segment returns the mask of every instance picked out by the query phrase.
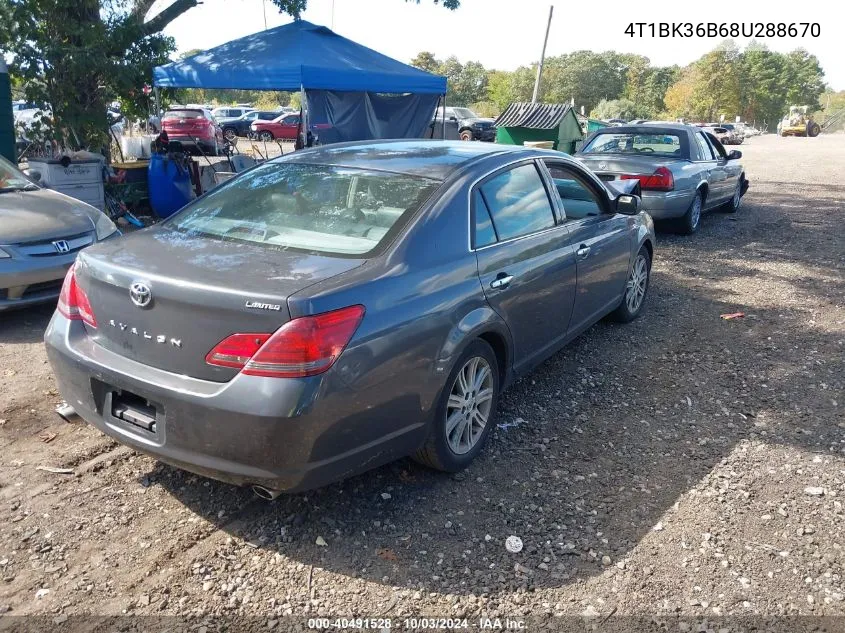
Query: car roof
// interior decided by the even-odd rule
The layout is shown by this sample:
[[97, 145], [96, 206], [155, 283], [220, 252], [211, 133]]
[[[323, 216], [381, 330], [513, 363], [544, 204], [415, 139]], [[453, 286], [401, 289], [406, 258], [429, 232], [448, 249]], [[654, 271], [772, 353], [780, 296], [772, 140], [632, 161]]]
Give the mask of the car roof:
[[685, 124], [675, 123], [663, 123], [659, 124], [651, 123], [637, 124], [603, 128], [596, 130], [596, 134], [600, 134], [604, 132], [613, 134], [628, 133], [652, 134], [656, 133], [671, 132], [689, 132], [698, 129]]
[[275, 160], [373, 169], [426, 177], [442, 180], [469, 164], [486, 157], [503, 154], [516, 155], [523, 154], [527, 157], [540, 156], [566, 157], [558, 152], [543, 151], [517, 146], [477, 142], [430, 140], [386, 140], [333, 144], [293, 153]]

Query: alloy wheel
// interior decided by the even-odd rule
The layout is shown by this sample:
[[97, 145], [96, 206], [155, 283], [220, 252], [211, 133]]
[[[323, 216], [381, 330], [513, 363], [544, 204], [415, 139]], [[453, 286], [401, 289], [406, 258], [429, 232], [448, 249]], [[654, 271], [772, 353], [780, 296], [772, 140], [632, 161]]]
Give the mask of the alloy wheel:
[[646, 256], [641, 253], [637, 257], [632, 268], [627, 284], [626, 293], [626, 302], [628, 310], [633, 314], [639, 310], [643, 301], [646, 292], [648, 281], [648, 262]]
[[468, 360], [457, 374], [451, 389], [446, 408], [446, 438], [450, 449], [456, 454], [461, 455], [470, 451], [479, 441], [488, 422], [493, 401], [494, 389], [493, 369], [484, 357], [474, 356]]
[[741, 194], [742, 182], [740, 181], [737, 185], [733, 198], [732, 204], [734, 210], [738, 209], [741, 203]]
[[702, 200], [701, 195], [697, 195], [693, 203], [693, 207], [691, 211], [691, 220], [690, 224], [693, 229], [697, 228], [699, 224], [701, 216], [702, 204]]

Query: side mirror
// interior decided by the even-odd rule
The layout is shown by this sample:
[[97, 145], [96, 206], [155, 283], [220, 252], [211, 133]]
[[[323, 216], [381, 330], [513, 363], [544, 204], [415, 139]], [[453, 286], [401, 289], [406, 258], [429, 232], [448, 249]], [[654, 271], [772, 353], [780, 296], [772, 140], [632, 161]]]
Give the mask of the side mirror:
[[453, 116], [451, 116], [447, 119], [450, 121], [457, 121], [457, 117]]
[[640, 204], [640, 200], [638, 197], [630, 195], [621, 195], [616, 198], [616, 211], [621, 214], [628, 215], [635, 215], [639, 212]]
[[741, 151], [737, 150], [733, 150], [727, 156], [728, 160], [737, 160], [742, 158], [742, 154]]
[[31, 180], [36, 183], [40, 183], [42, 178], [42, 176], [41, 172], [37, 171], [29, 171], [27, 175], [28, 175]]

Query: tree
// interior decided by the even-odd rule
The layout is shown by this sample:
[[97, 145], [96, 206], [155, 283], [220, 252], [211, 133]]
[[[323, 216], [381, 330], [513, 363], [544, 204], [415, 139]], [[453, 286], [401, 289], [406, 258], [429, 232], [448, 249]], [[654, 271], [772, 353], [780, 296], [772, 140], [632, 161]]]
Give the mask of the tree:
[[622, 119], [628, 121], [634, 119], [639, 118], [640, 114], [637, 104], [629, 99], [622, 98], [611, 100], [602, 100], [590, 113], [591, 117], [603, 120], [618, 119]]
[[752, 42], [741, 55], [740, 72], [742, 77], [740, 95], [742, 117], [746, 120], [772, 124], [780, 119], [786, 111], [786, 88], [787, 78], [785, 57], [781, 54], [773, 52], [763, 45]]
[[797, 49], [786, 56], [787, 91], [786, 95], [788, 104], [797, 105], [809, 105], [811, 111], [819, 108], [819, 97], [823, 93], [825, 86], [823, 78], [824, 74], [817, 58], [803, 49]]
[[441, 65], [441, 62], [436, 59], [433, 53], [426, 51], [422, 51], [410, 62], [412, 66], [431, 73], [438, 73]]

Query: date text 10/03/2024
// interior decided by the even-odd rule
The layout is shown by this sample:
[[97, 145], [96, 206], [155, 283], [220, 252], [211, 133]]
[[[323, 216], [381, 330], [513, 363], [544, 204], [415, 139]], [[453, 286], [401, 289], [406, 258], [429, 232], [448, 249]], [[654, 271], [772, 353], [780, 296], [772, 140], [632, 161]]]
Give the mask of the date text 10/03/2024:
[[715, 37], [722, 38], [750, 37], [757, 38], [776, 38], [821, 37], [821, 27], [819, 23], [801, 22], [797, 23], [753, 22], [721, 23], [711, 22], [701, 23], [681, 22], [677, 23], [663, 22], [632, 22], [624, 29], [624, 34], [631, 37], [672, 38]]

